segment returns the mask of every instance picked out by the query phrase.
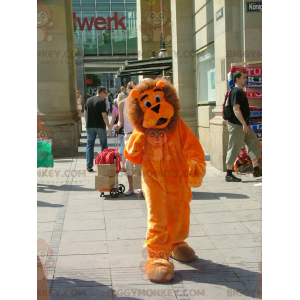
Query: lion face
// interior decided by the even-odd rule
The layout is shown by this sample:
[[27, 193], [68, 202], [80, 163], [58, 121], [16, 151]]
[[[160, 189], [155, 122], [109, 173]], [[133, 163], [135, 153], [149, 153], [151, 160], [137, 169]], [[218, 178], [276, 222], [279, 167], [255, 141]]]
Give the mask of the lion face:
[[130, 95], [133, 97], [138, 99], [139, 105], [142, 110], [144, 114], [143, 123], [143, 128], [164, 128], [170, 123], [171, 119], [174, 114], [174, 108], [170, 103], [166, 101], [164, 92], [163, 92], [162, 88], [164, 85], [164, 81], [158, 81], [154, 87], [141, 93], [136, 89], [132, 90]]

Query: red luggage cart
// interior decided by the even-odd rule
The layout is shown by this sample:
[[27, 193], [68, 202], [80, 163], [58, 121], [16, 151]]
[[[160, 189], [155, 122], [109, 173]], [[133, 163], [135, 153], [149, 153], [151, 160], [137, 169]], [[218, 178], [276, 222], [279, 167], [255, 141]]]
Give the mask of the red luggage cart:
[[114, 148], [116, 151], [115, 150], [114, 161], [114, 183], [110, 188], [106, 189], [98, 189], [99, 193], [100, 191], [100, 197], [102, 197], [104, 196], [104, 192], [110, 192], [111, 197], [116, 198], [122, 193], [125, 191], [125, 186], [122, 184], [117, 184], [116, 181], [116, 176], [118, 176], [118, 174], [116, 172], [117, 160], [118, 146], [118, 135], [116, 132], [116, 136], [114, 138]]

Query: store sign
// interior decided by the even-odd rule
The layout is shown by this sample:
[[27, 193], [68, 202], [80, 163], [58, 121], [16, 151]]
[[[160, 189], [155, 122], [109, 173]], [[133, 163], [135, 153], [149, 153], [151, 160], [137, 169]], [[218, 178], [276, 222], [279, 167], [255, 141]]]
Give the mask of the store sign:
[[262, 11], [262, 2], [247, 2], [247, 10], [248, 12], [257, 11]]
[[111, 29], [111, 22], [114, 21], [115, 23], [115, 29], [119, 29], [119, 24], [123, 29], [127, 29], [123, 23], [124, 18], [126, 17], [124, 16], [119, 19], [118, 17], [118, 13], [114, 11], [114, 16], [112, 17], [107, 17], [107, 21], [104, 17], [98, 17], [96, 18], [92, 17], [89, 21], [85, 16], [81, 22], [81, 20], [80, 16], [76, 18], [76, 12], [73, 12], [73, 20], [77, 20], [78, 25], [80, 29], [80, 30], [84, 30], [86, 26], [88, 30], [92, 30], [93, 24], [95, 28], [95, 29], [100, 30]]
[[217, 21], [223, 17], [223, 6], [221, 9], [216, 12], [216, 21]]
[[93, 79], [87, 79], [86, 77], [86, 84], [93, 84]]

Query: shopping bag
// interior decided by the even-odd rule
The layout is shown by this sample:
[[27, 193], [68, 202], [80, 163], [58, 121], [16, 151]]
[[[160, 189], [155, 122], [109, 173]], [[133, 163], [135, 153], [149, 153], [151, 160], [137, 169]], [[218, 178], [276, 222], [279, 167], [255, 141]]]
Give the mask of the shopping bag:
[[45, 140], [38, 139], [37, 142], [37, 168], [42, 167], [49, 168], [53, 168], [54, 164], [54, 159], [51, 150], [52, 140], [50, 139], [43, 139]]

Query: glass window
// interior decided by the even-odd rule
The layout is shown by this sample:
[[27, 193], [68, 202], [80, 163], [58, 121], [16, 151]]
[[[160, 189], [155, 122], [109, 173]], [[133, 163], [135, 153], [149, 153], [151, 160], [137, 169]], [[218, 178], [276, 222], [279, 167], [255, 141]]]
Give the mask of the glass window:
[[72, 3], [80, 3], [80, 0], [72, 0]]
[[80, 12], [81, 8], [80, 9], [80, 4], [72, 4], [72, 8], [74, 12]]
[[111, 2], [123, 2], [124, 4], [124, 1], [116, 0], [111, 0]]
[[197, 82], [198, 80], [197, 89], [197, 99], [198, 103], [205, 102], [216, 102], [215, 91], [215, 63], [214, 46], [213, 46], [201, 52], [197, 56]]
[[127, 30], [127, 54], [136, 54], [138, 53], [137, 48], [137, 31], [136, 29], [134, 30], [130, 30], [132, 31]]
[[84, 30], [83, 33], [83, 41], [84, 51], [84, 55], [97, 55], [97, 35], [96, 30]]
[[[125, 17], [125, 13], [123, 12], [116, 12], [118, 20], [119, 20], [123, 17]], [[111, 29], [113, 30], [115, 29], [115, 25], [116, 23], [113, 19], [111, 22]], [[118, 23], [118, 27], [117, 30], [125, 29], [119, 24], [121, 23]], [[122, 24], [126, 27], [126, 18], [122, 20]], [[111, 17], [114, 17], [115, 12], [113, 10], [111, 13]]]
[[[95, 3], [95, 1], [91, 0], [81, 0], [81, 3], [91, 3], [91, 2]], [[74, 0], [72, 0], [72, 1], [73, 1]]]
[[113, 49], [113, 54], [116, 55], [126, 54], [126, 32], [127, 30], [120, 29], [118, 30], [112, 30]]
[[83, 30], [87, 30], [87, 29], [91, 30], [95, 29], [94, 25], [94, 21], [96, 17], [95, 11], [91, 12], [87, 12], [83, 11], [82, 13], [82, 17], [79, 24], [78, 20], [77, 22], [78, 24], [77, 29], [79, 26], [79, 29]]
[[99, 11], [109, 11], [110, 9], [110, 4], [108, 3], [97, 3], [96, 9]]
[[100, 23], [96, 25], [100, 27], [100, 28], [102, 27], [106, 27], [103, 29], [108, 29], [108, 21], [107, 19], [110, 15], [110, 13], [108, 12], [97, 11], [97, 17], [101, 17], [105, 19], [103, 20], [100, 19], [99, 22]]
[[98, 52], [100, 56], [103, 55], [105, 55], [112, 54], [111, 35], [111, 30], [99, 30], [98, 33]]
[[136, 29], [136, 25], [137, 21], [136, 16], [136, 12], [126, 12], [126, 17], [125, 22], [124, 22], [127, 29], [127, 30]]
[[116, 11], [120, 11], [124, 12], [124, 3], [112, 3], [111, 6], [111, 11], [115, 12]]
[[90, 2], [88, 3], [82, 3], [82, 4], [81, 6], [83, 11], [95, 11], [95, 2]]
[[126, 3], [125, 6], [127, 11], [136, 11], [136, 4], [134, 3]]

